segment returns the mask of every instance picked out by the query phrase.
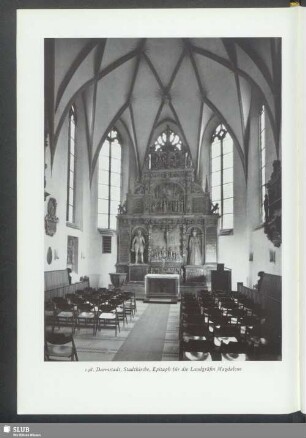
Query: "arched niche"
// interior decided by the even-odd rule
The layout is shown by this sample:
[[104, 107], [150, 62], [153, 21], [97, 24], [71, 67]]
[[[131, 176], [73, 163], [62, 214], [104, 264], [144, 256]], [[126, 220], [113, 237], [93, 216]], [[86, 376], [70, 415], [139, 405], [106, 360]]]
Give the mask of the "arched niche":
[[141, 263], [145, 264], [148, 263], [148, 258], [149, 240], [148, 231], [146, 227], [142, 225], [138, 225], [132, 228], [131, 237], [130, 247], [131, 253], [130, 260], [132, 264], [136, 264], [137, 262], [137, 257], [138, 259], [135, 249], [135, 243], [136, 243], [134, 239], [138, 237], [140, 233], [144, 240], [143, 245], [144, 246], [143, 251], [143, 260]]
[[[186, 229], [186, 236], [185, 240], [186, 244], [187, 264], [188, 265], [197, 265], [199, 266], [204, 264], [205, 260], [205, 237], [204, 230], [201, 226], [197, 225], [193, 225], [195, 226], [191, 226]], [[199, 240], [200, 258], [199, 260], [192, 260], [193, 255], [191, 253], [192, 239], [194, 238]], [[195, 236], [193, 235], [196, 234]]]

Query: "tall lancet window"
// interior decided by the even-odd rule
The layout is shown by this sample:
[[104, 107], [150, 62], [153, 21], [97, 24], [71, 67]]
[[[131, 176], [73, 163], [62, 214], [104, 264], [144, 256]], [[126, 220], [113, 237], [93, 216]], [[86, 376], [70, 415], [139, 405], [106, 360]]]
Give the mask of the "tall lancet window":
[[213, 204], [218, 204], [221, 217], [221, 230], [229, 230], [233, 229], [233, 141], [230, 135], [222, 124], [220, 124], [215, 131], [212, 137], [211, 150], [210, 170], [211, 188], [211, 196]]
[[118, 210], [118, 206], [121, 199], [121, 177], [122, 173], [121, 156], [121, 146], [117, 130], [111, 130], [103, 144], [99, 156], [98, 170], [99, 174], [98, 179], [98, 228], [116, 229], [116, 217]]
[[259, 177], [260, 185], [260, 217], [262, 222], [266, 221], [265, 220], [264, 202], [265, 198], [266, 190], [265, 183], [266, 185], [266, 137], [265, 139], [266, 131], [266, 125], [265, 127], [266, 115], [265, 106], [263, 105], [260, 110], [259, 117], [259, 165], [260, 173]]
[[67, 198], [66, 219], [68, 222], [73, 223], [75, 222], [75, 194], [76, 172], [76, 113], [75, 108], [76, 107], [72, 106], [69, 113], [68, 141], [68, 159], [67, 182]]

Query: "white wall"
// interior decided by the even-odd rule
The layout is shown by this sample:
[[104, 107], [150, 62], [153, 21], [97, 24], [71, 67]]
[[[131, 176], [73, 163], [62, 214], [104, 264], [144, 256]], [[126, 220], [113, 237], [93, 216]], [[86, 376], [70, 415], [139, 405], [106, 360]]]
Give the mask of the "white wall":
[[[90, 184], [87, 145], [85, 140], [84, 117], [81, 103], [76, 101], [77, 117], [76, 142], [77, 157], [76, 204], [76, 226], [72, 227], [66, 223], [67, 179], [68, 147], [68, 116], [65, 121], [59, 137], [52, 170], [49, 147], [46, 151], [46, 162], [47, 166], [46, 175], [46, 191], [57, 200], [57, 210], [56, 214], [59, 220], [56, 233], [53, 237], [45, 235], [45, 271], [67, 269], [67, 236], [73, 236], [78, 237], [79, 241], [77, 277], [88, 275], [92, 287], [107, 287], [110, 283], [109, 273], [114, 272], [117, 258], [117, 237], [115, 233], [112, 238], [112, 254], [102, 254], [102, 237], [97, 228], [97, 181], [98, 175], [97, 168], [94, 174], [91, 187]], [[53, 259], [51, 264], [47, 264], [47, 251], [50, 246], [53, 253]], [[123, 185], [127, 186], [128, 178], [124, 172]], [[125, 150], [123, 154], [124, 159], [129, 159], [129, 153]], [[126, 194], [128, 187], [123, 187], [122, 194]], [[57, 253], [59, 258], [54, 260], [54, 249]], [[45, 203], [45, 212], [47, 212], [48, 197]]]
[[[66, 222], [68, 148], [68, 116], [66, 119], [61, 130], [57, 145], [52, 171], [51, 166], [50, 149], [46, 149], [46, 162], [47, 166], [46, 177], [46, 191], [57, 200], [57, 216], [59, 220], [56, 233], [53, 237], [45, 235], [45, 271], [67, 269], [67, 236], [73, 236], [78, 237], [79, 241], [77, 277], [88, 275], [92, 287], [107, 287], [110, 283], [109, 273], [116, 272], [117, 250], [117, 235], [113, 232], [112, 241], [112, 254], [102, 254], [102, 236], [97, 228], [98, 190], [98, 165], [94, 172], [91, 185], [90, 184], [88, 152], [85, 134], [85, 121], [82, 102], [79, 98], [75, 103], [77, 112], [76, 145], [77, 154], [76, 181], [76, 226], [72, 227]], [[122, 141], [122, 202], [124, 202], [129, 188], [134, 186], [137, 173], [135, 162], [135, 155], [126, 133], [121, 128], [120, 133]], [[60, 257], [56, 260], [53, 258], [51, 265], [47, 264], [47, 252], [50, 245], [54, 256], [54, 249]], [[45, 211], [47, 211], [48, 198], [45, 203]]]
[[[232, 288], [236, 290], [236, 285], [238, 281], [246, 282], [248, 277], [248, 243], [247, 228], [246, 205], [246, 183], [245, 174], [242, 165], [241, 159], [236, 148], [234, 147], [233, 159], [234, 171], [234, 225], [233, 234], [227, 235], [218, 235], [218, 261], [225, 264], [226, 267], [232, 269]], [[205, 188], [206, 177], [210, 186], [210, 147], [212, 135], [215, 129], [220, 123], [216, 117], [210, 120], [207, 126], [204, 134], [202, 147], [200, 153], [199, 176], [202, 183], [202, 187]]]
[[[236, 148], [234, 150], [234, 226], [233, 235], [219, 236], [218, 261], [232, 270], [232, 288], [236, 290], [237, 282], [242, 282], [250, 287], [257, 283], [259, 270], [272, 274], [281, 275], [281, 247], [276, 249], [264, 233], [260, 212], [260, 189], [259, 156], [259, 116], [260, 102], [253, 101], [253, 107], [251, 117], [250, 139], [249, 146], [247, 179], [245, 175], [240, 157]], [[204, 189], [207, 176], [209, 182], [209, 159], [210, 139], [215, 128], [219, 123], [214, 117], [207, 126], [200, 155], [199, 176]], [[266, 123], [266, 182], [270, 179], [273, 168], [273, 161], [277, 159], [275, 144], [270, 123], [267, 116]], [[270, 262], [270, 251], [275, 251], [275, 262]], [[251, 252], [253, 256], [253, 261], [249, 261]]]
[[236, 148], [234, 148], [234, 227], [232, 235], [219, 235], [219, 246], [218, 259], [220, 263], [224, 263], [226, 267], [232, 269], [232, 287], [235, 291], [237, 282], [246, 282], [248, 275], [248, 239], [246, 229], [247, 222], [246, 211], [246, 184], [245, 175], [242, 167], [241, 160]]
[[[249, 263], [249, 271], [248, 286], [252, 286], [258, 282], [258, 272], [261, 271], [277, 275], [281, 275], [281, 251], [282, 247], [276, 248], [268, 239], [264, 232], [262, 221], [260, 217], [260, 175], [258, 170], [259, 156], [259, 141], [258, 137], [259, 121], [258, 117], [260, 106], [258, 102], [253, 111], [251, 130], [251, 145], [249, 153], [248, 170], [247, 205], [249, 243], [249, 252], [253, 254], [253, 261]], [[270, 123], [268, 117], [266, 117], [266, 183], [270, 179], [273, 168], [273, 161], [277, 159], [275, 144]], [[270, 261], [270, 250], [275, 252], [275, 263]]]

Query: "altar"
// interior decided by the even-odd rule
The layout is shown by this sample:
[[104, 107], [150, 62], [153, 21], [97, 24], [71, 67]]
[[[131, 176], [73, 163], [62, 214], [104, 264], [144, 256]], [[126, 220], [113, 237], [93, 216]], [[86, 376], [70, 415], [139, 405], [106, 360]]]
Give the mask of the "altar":
[[217, 246], [218, 224], [218, 206], [213, 206], [211, 202], [208, 181], [204, 184], [197, 179], [188, 146], [183, 143], [177, 134], [168, 127], [148, 149], [144, 162], [141, 179], [137, 183], [133, 190], [127, 194], [126, 202], [119, 206], [117, 221], [118, 249], [116, 269], [118, 273], [126, 273], [128, 282], [144, 282], [148, 274], [169, 275], [176, 275], [181, 283], [196, 283], [205, 285], [207, 271], [206, 267], [217, 263], [218, 250]]
[[180, 290], [180, 276], [177, 274], [147, 274], [145, 277], [145, 298], [144, 302], [161, 301], [165, 301], [175, 303], [178, 301]]

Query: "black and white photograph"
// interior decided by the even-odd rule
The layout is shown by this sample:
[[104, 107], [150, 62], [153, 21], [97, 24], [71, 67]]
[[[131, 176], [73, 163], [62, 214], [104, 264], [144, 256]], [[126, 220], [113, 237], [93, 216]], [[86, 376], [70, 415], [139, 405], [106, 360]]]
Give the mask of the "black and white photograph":
[[282, 39], [274, 37], [221, 38], [44, 38], [44, 310], [44, 344], [40, 347], [45, 361], [122, 362], [178, 361], [211, 362], [278, 361], [282, 360], [282, 103]]

